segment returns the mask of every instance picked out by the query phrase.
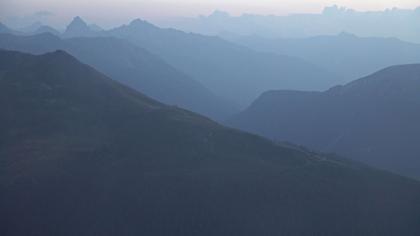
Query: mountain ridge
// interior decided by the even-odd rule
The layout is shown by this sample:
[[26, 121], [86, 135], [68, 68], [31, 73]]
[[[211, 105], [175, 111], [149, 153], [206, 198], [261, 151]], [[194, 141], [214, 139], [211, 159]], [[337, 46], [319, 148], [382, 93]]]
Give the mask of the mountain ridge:
[[323, 35], [306, 38], [278, 38], [272, 39], [255, 36], [237, 36], [227, 35], [222, 37], [232, 42], [249, 47], [257, 51], [284, 54], [302, 58], [323, 68], [330, 70], [342, 79], [335, 84], [344, 84], [361, 77], [366, 76], [379, 70], [393, 65], [404, 64], [420, 63], [420, 44], [405, 42], [399, 39], [395, 38], [365, 37], [359, 37], [355, 35], [344, 32], [336, 35]]
[[40, 34], [42, 35], [25, 36], [0, 35], [0, 48], [23, 51], [38, 54], [58, 49], [67, 50], [83, 62], [93, 66], [110, 77], [144, 93], [152, 97], [170, 105], [177, 105], [206, 115], [217, 120], [222, 120], [235, 112], [236, 108], [228, 102], [221, 99], [216, 96], [200, 83], [169, 65], [163, 60], [146, 50], [131, 44], [124, 40], [107, 37], [99, 37], [77, 38], [62, 39], [51, 34]]
[[[113, 37], [126, 40], [135, 45], [145, 49], [166, 61], [171, 66], [202, 84], [218, 97], [231, 102], [240, 107], [245, 107], [263, 91], [273, 88], [281, 88], [311, 90], [324, 90], [337, 82], [337, 75], [329, 71], [303, 59], [291, 56], [258, 52], [246, 47], [228, 41], [216, 36], [208, 36], [192, 33], [188, 33], [171, 28], [161, 28], [139, 18], [133, 20], [127, 24], [107, 30], [97, 31], [92, 30], [80, 17], [75, 17], [62, 37], [69, 39], [76, 37]], [[235, 95], [231, 94], [232, 89], [236, 91]], [[257, 82], [255, 78], [260, 78]], [[237, 84], [242, 84], [238, 88]]]
[[[187, 33], [171, 28], [166, 29], [157, 27], [145, 21], [137, 19], [128, 24], [104, 32], [105, 35], [126, 39], [132, 43], [145, 48], [161, 57], [173, 66], [196, 79], [217, 95], [235, 102], [241, 106], [245, 106], [262, 92], [270, 88], [289, 88], [310, 90], [325, 89], [334, 83], [336, 79], [334, 74], [302, 59], [290, 56], [256, 52], [251, 49], [227, 41], [215, 36], [208, 36], [192, 33]], [[235, 96], [230, 92], [236, 90]], [[259, 78], [258, 82], [254, 78]]]
[[420, 85], [420, 64], [415, 64], [389, 67], [343, 86], [337, 86], [323, 92], [273, 91], [264, 93], [248, 108], [230, 120], [229, 124], [276, 140], [285, 140], [312, 148], [319, 151], [332, 152], [402, 174], [418, 178], [420, 163], [416, 156], [420, 151], [414, 141], [420, 134], [416, 121], [420, 115], [417, 111], [420, 105], [419, 96], [417, 89]]
[[138, 234], [157, 235], [269, 235], [276, 232], [292, 235], [312, 235], [317, 232], [327, 235], [348, 234], [393, 235], [400, 233], [415, 235], [419, 232], [418, 219], [420, 188], [419, 182], [360, 165], [310, 152], [294, 147], [277, 145], [260, 137], [222, 126], [208, 119], [188, 111], [164, 105], [112, 80], [62, 51], [37, 56], [15, 52], [0, 50], [0, 127], [4, 132], [0, 132], [0, 211], [0, 232], [4, 235], [59, 235], [63, 234], [86, 235]]

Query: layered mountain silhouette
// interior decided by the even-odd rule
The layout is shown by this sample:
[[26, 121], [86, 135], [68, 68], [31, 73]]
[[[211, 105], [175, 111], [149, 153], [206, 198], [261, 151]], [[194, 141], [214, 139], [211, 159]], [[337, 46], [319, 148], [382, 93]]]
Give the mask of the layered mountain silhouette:
[[62, 33], [52, 27], [44, 24], [38, 21], [26, 27], [20, 28], [16, 30], [13, 29], [0, 22], [0, 34], [5, 34], [22, 35], [29, 35], [45, 33], [50, 33], [58, 36]]
[[244, 47], [236, 45], [216, 37], [212, 37], [188, 33], [172, 29], [161, 29], [145, 21], [137, 19], [126, 25], [105, 32], [106, 35], [123, 38], [158, 55], [176, 68], [186, 73], [199, 81], [218, 95], [222, 96], [243, 106], [247, 105], [261, 93], [271, 88], [280, 88], [309, 90], [324, 89], [335, 84], [336, 76], [312, 64], [300, 59], [288, 56], [256, 52]]
[[242, 46], [231, 43], [220, 38], [188, 33], [172, 29], [165, 29], [159, 28], [144, 20], [136, 19], [129, 24], [106, 31], [94, 32], [88, 28], [87, 23], [82, 24], [80, 18], [75, 18], [67, 29], [76, 28], [71, 25], [78, 25], [83, 29], [76, 32], [86, 32], [74, 34], [64, 33], [65, 37], [81, 36], [91, 37], [92, 33], [97, 36], [111, 36], [125, 39], [159, 56], [175, 68], [197, 80], [217, 95], [245, 107], [260, 94], [268, 89], [279, 88], [310, 90], [321, 90], [336, 84], [338, 78], [333, 74], [315, 65], [298, 58], [268, 53], [259, 53]]
[[337, 81], [337, 84], [350, 82], [350, 81], [370, 74], [389, 66], [403, 64], [420, 63], [420, 44], [409, 43], [401, 41], [395, 38], [381, 38], [367, 37], [365, 38], [346, 33], [332, 36], [320, 36], [308, 38], [296, 39], [267, 39], [255, 36], [243, 37], [234, 36], [230, 35], [225, 37], [234, 42], [251, 48], [258, 51], [275, 53], [289, 55], [299, 57], [337, 74], [343, 81]]
[[156, 56], [147, 51], [120, 39], [106, 37], [73, 38], [63, 40], [50, 34], [43, 34], [31, 36], [16, 36], [4, 34], [0, 34], [0, 48], [20, 51], [37, 54], [41, 54], [59, 49], [67, 51], [83, 62], [94, 67], [112, 78], [164, 103], [175, 105], [192, 110], [218, 120], [222, 120], [238, 111], [235, 105], [231, 105], [230, 103], [219, 98], [198, 82], [183, 73], [178, 71]]
[[344, 31], [361, 36], [370, 37], [396, 37], [406, 41], [415, 42], [420, 43], [420, 32], [417, 24], [420, 19], [420, 7], [413, 9], [402, 9], [398, 8], [386, 9], [378, 11], [360, 11], [344, 7], [333, 5], [324, 8], [323, 12], [318, 14], [311, 13], [307, 14], [303, 13], [284, 15], [272, 15], [244, 14], [237, 16], [233, 16], [228, 13], [221, 11], [217, 11], [207, 16], [199, 16], [195, 18], [187, 17], [176, 17], [168, 19], [160, 24], [166, 27], [173, 27], [188, 32], [195, 32], [210, 35], [217, 35], [226, 33], [245, 36], [256, 35], [267, 38], [277, 38], [281, 37], [290, 38], [300, 38], [311, 37], [321, 35], [333, 35]]
[[393, 66], [343, 86], [338, 86], [324, 92], [272, 91], [264, 93], [251, 106], [231, 120], [230, 124], [236, 127], [262, 135], [275, 140], [285, 140], [319, 150], [327, 152], [335, 152], [345, 156], [406, 175], [420, 178], [420, 147], [418, 143], [420, 136], [420, 127], [417, 123], [420, 119], [420, 64]]
[[280, 146], [259, 137], [224, 127], [191, 112], [164, 105], [110, 79], [62, 51], [37, 56], [9, 51], [0, 51], [0, 143], [0, 189], [1, 235], [255, 235], [283, 234], [288, 235], [398, 235], [419, 235], [420, 186], [418, 182], [336, 158], [323, 156], [290, 146]]

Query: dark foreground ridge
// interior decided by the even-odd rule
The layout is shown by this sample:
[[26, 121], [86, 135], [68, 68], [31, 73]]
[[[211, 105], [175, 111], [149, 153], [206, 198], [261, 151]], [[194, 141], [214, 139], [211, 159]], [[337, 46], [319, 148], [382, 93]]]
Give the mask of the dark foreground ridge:
[[191, 112], [163, 105], [111, 80], [62, 51], [36, 56], [9, 51], [0, 51], [0, 193], [0, 235], [282, 235], [420, 235], [420, 183], [336, 158], [329, 158], [292, 147], [279, 146], [262, 138], [224, 127]]

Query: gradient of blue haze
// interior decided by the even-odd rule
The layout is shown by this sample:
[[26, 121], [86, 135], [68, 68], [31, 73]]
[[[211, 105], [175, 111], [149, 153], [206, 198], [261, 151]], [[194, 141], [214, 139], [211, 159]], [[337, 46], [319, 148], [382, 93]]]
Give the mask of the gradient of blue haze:
[[[20, 24], [25, 23], [25, 19], [41, 19], [54, 26], [61, 27], [75, 15], [80, 15], [88, 21], [109, 27], [124, 23], [134, 18], [141, 17], [156, 23], [169, 17], [188, 16], [207, 15], [217, 9], [226, 11], [234, 15], [239, 15], [244, 13], [261, 14], [269, 14], [282, 15], [294, 13], [320, 13], [325, 6], [336, 5], [343, 6], [361, 11], [382, 10], [395, 7], [402, 8], [414, 8], [420, 5], [419, 0], [319, 0], [315, 1], [311, 0], [232, 0], [228, 1], [222, 0], [120, 0], [91, 0], [87, 1], [83, 0], [2, 0], [0, 3], [0, 20], [3, 21], [12, 19], [17, 23], [20, 19]], [[52, 13], [38, 18], [33, 14], [41, 12]]]

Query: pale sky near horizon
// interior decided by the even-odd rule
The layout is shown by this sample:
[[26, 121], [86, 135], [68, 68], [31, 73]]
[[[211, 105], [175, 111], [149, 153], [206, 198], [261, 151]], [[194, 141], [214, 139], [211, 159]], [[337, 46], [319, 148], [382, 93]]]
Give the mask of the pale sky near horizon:
[[31, 17], [35, 12], [46, 11], [53, 13], [49, 16], [43, 16], [45, 20], [55, 18], [56, 25], [69, 21], [74, 15], [79, 15], [91, 22], [96, 22], [105, 26], [116, 25], [130, 21], [132, 19], [140, 17], [152, 21], [158, 21], [164, 18], [180, 16], [188, 16], [207, 15], [216, 9], [226, 11], [233, 15], [239, 15], [244, 13], [259, 14], [268, 14], [283, 15], [295, 13], [320, 13], [324, 7], [334, 5], [343, 6], [357, 10], [362, 11], [382, 10], [395, 7], [412, 9], [420, 6], [420, 0], [228, 0], [121, 0], [0, 0], [0, 20], [12, 17], [26, 18]]

